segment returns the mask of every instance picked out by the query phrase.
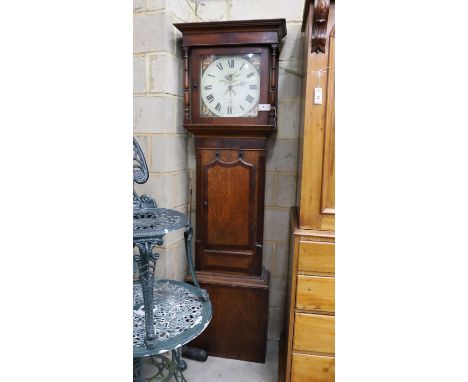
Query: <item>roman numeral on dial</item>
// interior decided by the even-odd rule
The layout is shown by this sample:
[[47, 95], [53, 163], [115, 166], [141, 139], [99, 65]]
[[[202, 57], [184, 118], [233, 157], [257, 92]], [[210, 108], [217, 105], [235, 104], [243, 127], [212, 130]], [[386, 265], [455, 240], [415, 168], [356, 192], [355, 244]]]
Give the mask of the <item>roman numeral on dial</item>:
[[250, 95], [249, 95], [244, 99], [250, 103], [252, 103], [254, 99], [255, 98]]
[[221, 62], [220, 62], [215, 66], [217, 66], [219, 70], [223, 70], [223, 66]]
[[206, 97], [206, 98], [210, 103], [213, 102], [214, 98], [214, 96], [215, 95], [211, 94]]
[[213, 85], [208, 85], [203, 88], [206, 90], [211, 90]]
[[220, 111], [221, 109], [221, 103], [220, 105], [219, 101], [215, 107], [215, 110]]
[[230, 68], [234, 68], [234, 61], [233, 59], [229, 59], [228, 62], [228, 64]]
[[255, 84], [251, 84], [250, 86], [249, 84], [249, 89], [256, 90], [257, 89], [257, 85]]
[[227, 107], [227, 114], [232, 114], [232, 106], [230, 105], [228, 106]]
[[250, 72], [247, 76], [247, 78], [249, 78], [253, 76], [254, 75], [253, 71], [251, 74]]

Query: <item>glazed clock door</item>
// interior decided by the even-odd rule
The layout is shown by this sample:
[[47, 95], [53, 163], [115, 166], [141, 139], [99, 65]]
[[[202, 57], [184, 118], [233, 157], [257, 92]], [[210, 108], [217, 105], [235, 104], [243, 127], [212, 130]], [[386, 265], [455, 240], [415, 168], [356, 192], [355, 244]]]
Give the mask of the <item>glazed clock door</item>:
[[[202, 207], [197, 225], [201, 224], [201, 229], [197, 231], [197, 270], [213, 270], [253, 275], [261, 273], [261, 245], [263, 232], [263, 205], [259, 205], [257, 201], [257, 194], [263, 191], [259, 170], [264, 161], [263, 152], [255, 151], [221, 150], [203, 149], [198, 153], [201, 157], [199, 169], [201, 176], [201, 191], [198, 201]], [[262, 220], [258, 225], [258, 221], [260, 215]]]
[[201, 115], [208, 117], [212, 116], [225, 117], [256, 117], [258, 114], [258, 109], [260, 86], [260, 77], [259, 72], [261, 59], [260, 54], [250, 54], [245, 55], [213, 55], [205, 56], [202, 60], [202, 68], [200, 88]]
[[224, 124], [228, 123], [257, 125], [268, 122], [268, 112], [259, 111], [259, 104], [268, 104], [268, 71], [270, 58], [268, 48], [250, 47], [236, 48], [194, 49], [192, 55], [192, 86], [191, 97], [193, 105], [192, 112], [192, 122], [196, 124]]

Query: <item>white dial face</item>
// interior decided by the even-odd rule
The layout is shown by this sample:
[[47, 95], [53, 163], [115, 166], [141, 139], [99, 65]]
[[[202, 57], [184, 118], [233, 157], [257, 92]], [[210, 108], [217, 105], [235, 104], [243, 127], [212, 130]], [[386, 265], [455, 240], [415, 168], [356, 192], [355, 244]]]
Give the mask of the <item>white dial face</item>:
[[256, 67], [246, 59], [240, 56], [224, 56], [216, 59], [210, 64], [202, 74], [201, 85], [201, 94], [202, 102], [215, 116], [224, 117], [248, 117], [257, 115], [257, 106], [259, 101], [260, 87], [260, 77]]

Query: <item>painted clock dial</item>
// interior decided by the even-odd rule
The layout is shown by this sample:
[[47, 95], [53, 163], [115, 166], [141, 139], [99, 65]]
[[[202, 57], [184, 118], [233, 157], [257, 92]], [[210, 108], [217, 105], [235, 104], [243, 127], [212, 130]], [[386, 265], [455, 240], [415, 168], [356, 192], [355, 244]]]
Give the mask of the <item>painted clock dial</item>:
[[202, 73], [200, 86], [201, 104], [201, 116], [229, 117], [257, 117], [260, 89], [260, 77], [259, 73], [260, 55], [254, 54], [247, 54], [245, 55], [213, 56], [206, 57], [202, 63]]

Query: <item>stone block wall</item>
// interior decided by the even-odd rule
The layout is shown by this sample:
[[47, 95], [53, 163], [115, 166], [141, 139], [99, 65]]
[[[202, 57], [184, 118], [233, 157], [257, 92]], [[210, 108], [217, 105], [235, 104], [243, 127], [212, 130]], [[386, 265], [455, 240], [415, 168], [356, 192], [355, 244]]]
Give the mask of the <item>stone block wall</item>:
[[[172, 23], [181, 20], [176, 18], [174, 5], [182, 3], [177, 1], [163, 0], [134, 0], [133, 28], [134, 38], [134, 108], [134, 135], [142, 147], [150, 172], [150, 176], [147, 184], [134, 186], [138, 193], [151, 195], [160, 207], [172, 208], [187, 214], [188, 210], [189, 178], [187, 167], [187, 133], [183, 128], [182, 77], [183, 69], [180, 49], [177, 43], [178, 35]], [[157, 277], [183, 280], [187, 268], [182, 230], [173, 233], [166, 235], [163, 247], [157, 251], [160, 255], [157, 266]]]
[[[284, 318], [287, 281], [286, 277], [289, 251], [289, 208], [295, 205], [297, 165], [298, 131], [300, 116], [302, 45], [301, 23], [304, 0], [134, 0], [134, 134], [141, 143], [150, 167], [150, 181], [138, 190], [154, 196], [160, 206], [177, 209], [186, 213], [190, 196], [189, 187], [193, 185], [191, 216], [195, 223], [195, 157], [193, 139], [187, 135], [182, 126], [182, 78], [183, 66], [180, 49], [176, 43], [181, 34], [172, 26], [173, 22], [219, 21], [249, 19], [286, 18], [288, 34], [284, 40], [279, 61], [278, 133], [269, 142], [266, 179], [264, 247], [264, 266], [271, 271], [269, 314], [269, 339], [278, 339]], [[165, 276], [181, 279], [186, 269], [184, 258], [182, 235], [177, 233], [166, 240], [165, 251], [162, 255], [160, 265], [166, 268]]]

